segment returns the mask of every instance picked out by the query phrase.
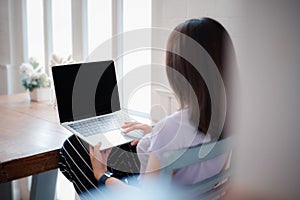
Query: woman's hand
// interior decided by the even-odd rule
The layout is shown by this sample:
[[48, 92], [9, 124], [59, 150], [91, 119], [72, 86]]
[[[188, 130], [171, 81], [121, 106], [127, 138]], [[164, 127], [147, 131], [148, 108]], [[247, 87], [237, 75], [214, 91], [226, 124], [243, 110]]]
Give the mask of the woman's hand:
[[94, 146], [93, 148], [91, 145], [89, 148], [90, 153], [90, 157], [92, 165], [93, 171], [95, 177], [99, 182], [100, 177], [107, 171], [107, 163], [108, 157], [112, 149], [108, 149], [101, 151], [99, 151], [99, 150], [101, 146], [101, 142]]
[[[121, 127], [125, 130], [124, 131], [125, 134], [129, 132], [137, 129], [140, 129], [145, 133], [143, 134], [147, 134], [151, 132], [152, 131], [152, 127], [146, 124], [144, 124], [137, 122], [125, 122], [125, 124]], [[131, 145], [134, 146], [139, 142], [139, 140], [135, 140], [131, 142]]]

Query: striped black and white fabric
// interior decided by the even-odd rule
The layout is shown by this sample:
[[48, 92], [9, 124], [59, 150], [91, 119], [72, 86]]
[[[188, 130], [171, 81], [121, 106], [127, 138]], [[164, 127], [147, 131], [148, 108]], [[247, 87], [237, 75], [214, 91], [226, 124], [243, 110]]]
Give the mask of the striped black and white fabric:
[[[73, 183], [75, 189], [78, 194], [85, 193], [89, 193], [90, 190], [101, 190], [98, 186], [98, 182], [94, 177], [89, 154], [89, 150], [82, 140], [78, 136], [72, 135], [65, 141], [60, 151], [59, 162], [59, 168], [66, 178]], [[136, 147], [132, 146], [128, 143], [117, 147], [114, 147], [108, 159], [108, 170], [114, 173], [114, 177], [115, 177], [120, 179], [138, 174], [140, 166], [140, 163], [136, 153]]]

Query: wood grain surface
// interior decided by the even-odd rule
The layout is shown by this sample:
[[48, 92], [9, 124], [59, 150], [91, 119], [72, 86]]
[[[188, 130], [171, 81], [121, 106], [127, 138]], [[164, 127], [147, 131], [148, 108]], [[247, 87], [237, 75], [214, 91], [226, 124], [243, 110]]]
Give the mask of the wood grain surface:
[[0, 183], [9, 181], [35, 174], [49, 170], [54, 169], [58, 167], [58, 151], [67, 137], [72, 134], [59, 125], [57, 110], [52, 107], [49, 102], [30, 102], [28, 93], [23, 93], [21, 94], [0, 96]]

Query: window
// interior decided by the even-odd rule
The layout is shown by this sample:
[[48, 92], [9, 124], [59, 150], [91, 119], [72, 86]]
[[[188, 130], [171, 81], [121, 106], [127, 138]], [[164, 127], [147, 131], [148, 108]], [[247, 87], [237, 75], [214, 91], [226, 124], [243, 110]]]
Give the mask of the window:
[[[112, 37], [112, 17], [121, 14], [120, 21], [118, 24], [119, 28], [125, 32], [137, 29], [151, 27], [151, 0], [129, 0], [117, 1], [117, 4], [122, 5], [122, 13], [113, 13], [112, 2], [110, 1], [89, 0], [84, 2], [84, 7], [80, 2], [68, 0], [51, 0], [50, 2], [37, 0], [27, 0], [27, 14], [28, 56], [37, 58], [42, 65], [49, 61], [51, 54], [55, 53], [64, 58], [73, 54], [73, 45], [87, 40], [87, 42], [83, 44], [87, 46], [88, 54], [90, 54], [101, 44]], [[135, 72], [139, 67], [148, 65], [147, 69], [143, 71], [142, 75], [149, 84], [141, 86], [137, 85], [132, 91], [128, 90], [128, 85], [125, 80], [124, 82], [121, 94], [121, 99], [125, 108], [143, 113], [150, 113], [151, 97], [150, 76], [151, 72], [150, 68], [151, 60], [151, 50], [143, 48], [128, 52], [122, 52], [126, 47], [126, 41], [121, 41], [123, 49], [121, 49], [121, 65], [117, 65], [121, 68], [119, 75], [125, 77], [130, 73]], [[76, 23], [87, 23], [81, 27], [87, 27], [87, 30], [81, 30], [87, 33], [82, 35], [81, 41], [72, 41], [72, 25], [76, 25]], [[72, 9], [84, 9], [81, 17], [86, 20], [83, 20], [81, 22], [73, 21], [79, 18], [72, 19]], [[47, 41], [45, 41], [45, 35], [44, 30], [47, 30]], [[151, 40], [151, 35], [149, 34], [147, 39], [149, 39], [149, 45]], [[42, 12], [46, 9], [46, 14]], [[51, 23], [44, 24], [46, 21]]]
[[27, 28], [28, 50], [28, 58], [33, 57], [39, 62], [41, 66], [45, 66], [44, 45], [44, 37], [43, 16], [43, 1], [39, 0], [27, 0], [26, 8], [27, 18]]
[[106, 40], [111, 38], [112, 34], [112, 10], [111, 1], [110, 1], [89, 0], [88, 2], [87, 0], [88, 6], [88, 38], [88, 54], [90, 54], [100, 45]]
[[72, 40], [71, 19], [71, 1], [69, 0], [52, 0], [52, 19], [53, 41], [53, 53], [55, 53], [65, 58], [66, 57], [72, 54]]
[[[142, 48], [131, 52], [123, 52], [123, 75], [125, 78], [123, 89], [124, 107], [127, 107], [127, 109], [135, 111], [142, 113], [150, 114], [151, 98], [150, 76], [151, 50]], [[146, 0], [142, 1], [138, 0], [124, 0], [123, 5], [123, 32], [144, 28], [151, 28], [151, 0]], [[129, 91], [127, 82], [132, 80], [126, 80], [126, 75], [129, 73], [134, 73], [138, 71], [134, 69], [136, 69], [143, 66], [147, 66], [147, 70], [143, 70], [142, 74], [137, 73], [145, 79], [144, 83], [148, 83], [150, 84], [138, 85], [135, 86], [135, 90]], [[126, 43], [131, 41], [123, 41], [123, 46], [126, 50]], [[151, 37], [149, 33], [149, 43], [150, 45]]]

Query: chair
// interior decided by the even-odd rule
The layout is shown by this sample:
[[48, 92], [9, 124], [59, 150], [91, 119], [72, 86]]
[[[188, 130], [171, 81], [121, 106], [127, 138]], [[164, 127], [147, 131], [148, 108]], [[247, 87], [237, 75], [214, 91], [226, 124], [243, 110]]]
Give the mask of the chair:
[[[165, 152], [162, 156], [161, 168], [159, 176], [165, 180], [166, 179], [171, 182], [172, 172], [174, 169], [178, 169], [208, 160], [212, 159], [227, 152], [232, 153], [233, 146], [232, 145], [232, 137], [229, 137], [219, 141], [214, 145], [213, 143], [209, 143], [200, 145], [186, 149]], [[226, 190], [228, 186], [227, 181], [230, 177], [232, 173], [231, 168], [225, 169], [221, 171], [221, 172], [207, 179], [193, 185], [187, 186], [184, 188], [188, 195], [193, 197], [199, 199], [204, 200], [219, 199]], [[206, 156], [201, 159], [199, 155], [200, 148], [212, 148]]]

